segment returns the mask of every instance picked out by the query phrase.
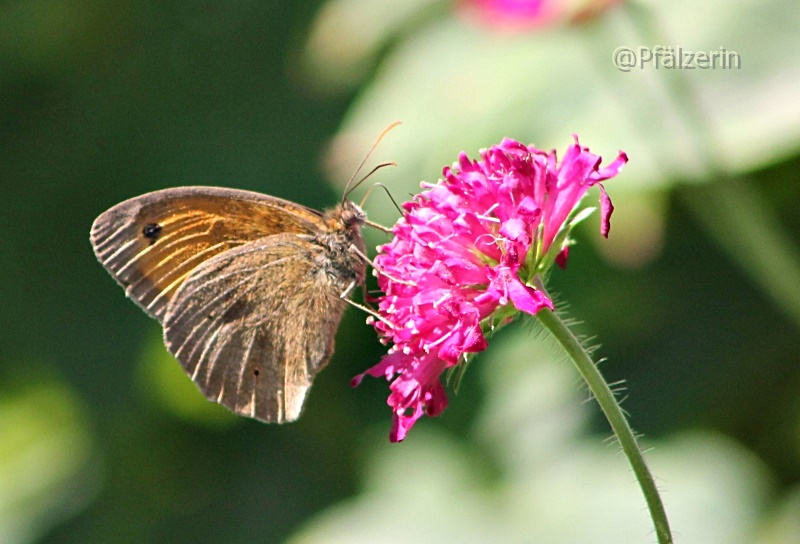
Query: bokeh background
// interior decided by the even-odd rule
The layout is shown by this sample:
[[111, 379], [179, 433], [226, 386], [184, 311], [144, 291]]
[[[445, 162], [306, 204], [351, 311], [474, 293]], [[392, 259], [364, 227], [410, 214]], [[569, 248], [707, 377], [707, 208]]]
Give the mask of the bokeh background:
[[[548, 283], [583, 335], [596, 337], [608, 381], [624, 381], [625, 406], [642, 438], [680, 543], [800, 543], [800, 176], [800, 8], [795, 1], [624, 2], [383, 0], [279, 1], [10, 0], [0, 4], [0, 313], [0, 543], [214, 542], [549, 542], [655, 542], [635, 479], [576, 373], [531, 319], [508, 326], [474, 362], [441, 418], [420, 421], [403, 444], [388, 445], [387, 383], [370, 379], [353, 391], [348, 379], [378, 361], [383, 349], [360, 313], [349, 310], [339, 331], [336, 356], [317, 381], [301, 421], [278, 428], [235, 417], [204, 400], [162, 346], [159, 327], [130, 302], [94, 258], [87, 238], [92, 219], [116, 202], [148, 191], [186, 184], [220, 185], [262, 191], [320, 209], [331, 204], [382, 127], [401, 119], [370, 160], [398, 162], [374, 176], [401, 201], [464, 151], [472, 155], [508, 136], [548, 149], [565, 149], [573, 135], [609, 160], [622, 148], [632, 159], [623, 174], [606, 185], [617, 207], [609, 240], [599, 240], [596, 216], [583, 222], [567, 270], [554, 272]], [[741, 67], [709, 70], [616, 69], [611, 58], [615, 48], [659, 45], [738, 53]], [[379, 190], [365, 203], [371, 218], [390, 225], [398, 214]], [[370, 245], [387, 240], [373, 231]]]

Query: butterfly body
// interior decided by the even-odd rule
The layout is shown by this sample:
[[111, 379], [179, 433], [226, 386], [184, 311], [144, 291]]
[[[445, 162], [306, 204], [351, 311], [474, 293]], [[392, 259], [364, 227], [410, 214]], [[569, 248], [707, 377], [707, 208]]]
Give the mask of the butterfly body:
[[341, 296], [365, 280], [364, 242], [360, 230], [367, 217], [360, 208], [348, 200], [323, 214], [297, 204], [258, 193], [211, 187], [187, 187], [157, 191], [123, 202], [98, 217], [90, 235], [96, 256], [134, 301], [163, 325], [165, 343], [206, 397], [242, 415], [268, 422], [294, 421], [299, 415], [312, 380], [333, 354], [335, 334], [347, 303]]

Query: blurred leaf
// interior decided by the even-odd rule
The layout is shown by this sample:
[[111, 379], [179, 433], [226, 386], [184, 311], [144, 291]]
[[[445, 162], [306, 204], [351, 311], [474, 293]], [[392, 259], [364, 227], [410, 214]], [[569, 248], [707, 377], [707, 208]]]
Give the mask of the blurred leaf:
[[800, 488], [796, 487], [786, 494], [785, 498], [777, 505], [765, 523], [763, 528], [758, 537], [753, 541], [757, 544], [794, 544], [800, 541]]
[[54, 380], [31, 381], [15, 389], [4, 388], [0, 401], [0, 542], [10, 544], [34, 541], [54, 525], [82, 509], [92, 497], [98, 483], [96, 474], [87, 467], [92, 451], [92, 441], [81, 404], [67, 386]]
[[[479, 359], [490, 391], [476, 434], [486, 454], [477, 455], [469, 444], [444, 435], [434, 435], [420, 427], [400, 446], [377, 448], [371, 453], [362, 495], [323, 514], [290, 540], [293, 544], [392, 542], [483, 542], [612, 543], [645, 541], [651, 529], [644, 503], [624, 458], [598, 437], [579, 432], [586, 410], [575, 397], [574, 374], [569, 364], [542, 347], [550, 340], [534, 339], [521, 327], [511, 335], [504, 335]], [[678, 435], [660, 441], [648, 457], [665, 495], [674, 530], [685, 544], [750, 544], [771, 483], [760, 460], [731, 441], [712, 433], [697, 432]], [[499, 460], [497, 480], [485, 478], [493, 459]]]
[[[405, 29], [412, 30], [414, 23], [418, 23], [428, 14], [437, 8], [446, 9], [450, 4], [449, 0], [416, 0], [401, 2], [386, 0], [334, 0], [325, 3], [315, 19], [304, 52], [304, 74], [310, 84], [320, 91], [326, 92], [348, 90], [357, 86], [374, 64], [381, 50], [389, 44], [395, 36]], [[342, 36], [357, 36], [357, 39], [341, 39]]]
[[[347, 179], [351, 166], [388, 122], [399, 118], [405, 125], [381, 145], [380, 155], [399, 161], [400, 167], [380, 173], [380, 179], [396, 193], [417, 192], [419, 180], [433, 181], [462, 149], [475, 156], [477, 150], [508, 136], [548, 149], [565, 147], [575, 132], [595, 151], [610, 157], [622, 146], [631, 158], [624, 178], [614, 182], [614, 188], [641, 189], [674, 184], [677, 180], [702, 179], [705, 169], [704, 149], [697, 144], [707, 133], [695, 133], [682, 116], [684, 108], [665, 90], [672, 73], [652, 66], [621, 73], [612, 63], [612, 53], [618, 46], [655, 47], [631, 27], [631, 21], [619, 10], [613, 10], [606, 16], [580, 26], [553, 28], [523, 35], [494, 33], [458, 20], [455, 16], [439, 18], [398, 39], [350, 111], [330, 152], [331, 180]], [[742, 69], [684, 70], [679, 74], [700, 100], [710, 132], [717, 140], [709, 144], [720, 151], [725, 167], [737, 173], [766, 165], [797, 151], [800, 140], [800, 95], [791, 90], [800, 87], [800, 64], [795, 53], [800, 47], [800, 35], [789, 21], [800, 21], [800, 4], [786, 0], [760, 2], [755, 19], [751, 3], [742, 0], [705, 2], [701, 8], [691, 1], [653, 1], [649, 3], [671, 42], [667, 44], [693, 51], [733, 50], [741, 57]], [[372, 214], [377, 221], [390, 222], [388, 210]], [[768, 34], [770, 39], [754, 39]]]

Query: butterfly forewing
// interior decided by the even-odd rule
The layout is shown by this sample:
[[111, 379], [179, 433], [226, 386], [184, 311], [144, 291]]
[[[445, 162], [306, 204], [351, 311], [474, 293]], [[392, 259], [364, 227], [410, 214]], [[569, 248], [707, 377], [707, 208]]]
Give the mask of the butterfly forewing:
[[281, 232], [310, 233], [320, 228], [322, 220], [317, 212], [290, 202], [254, 192], [212, 187], [184, 187], [153, 192], [120, 203], [97, 218], [92, 227], [91, 240], [96, 255], [100, 261], [126, 290], [127, 294], [153, 317], [162, 320], [167, 305], [188, 275], [202, 263], [220, 253], [248, 242]]
[[324, 248], [309, 242], [309, 235], [281, 234], [246, 244], [212, 258], [194, 270], [179, 288], [167, 308], [164, 323], [165, 344], [206, 396], [239, 414], [269, 422], [291, 421], [299, 417], [307, 391], [316, 373], [327, 363], [333, 352], [334, 337], [346, 303], [339, 298], [341, 288], [331, 282], [320, 265], [326, 258]]

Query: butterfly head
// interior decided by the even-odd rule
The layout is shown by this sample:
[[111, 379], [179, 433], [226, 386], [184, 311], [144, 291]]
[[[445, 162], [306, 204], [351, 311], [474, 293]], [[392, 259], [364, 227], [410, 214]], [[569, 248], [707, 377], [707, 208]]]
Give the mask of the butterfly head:
[[366, 221], [366, 213], [355, 203], [346, 200], [341, 204], [327, 211], [324, 216], [326, 224], [334, 231], [359, 231]]

